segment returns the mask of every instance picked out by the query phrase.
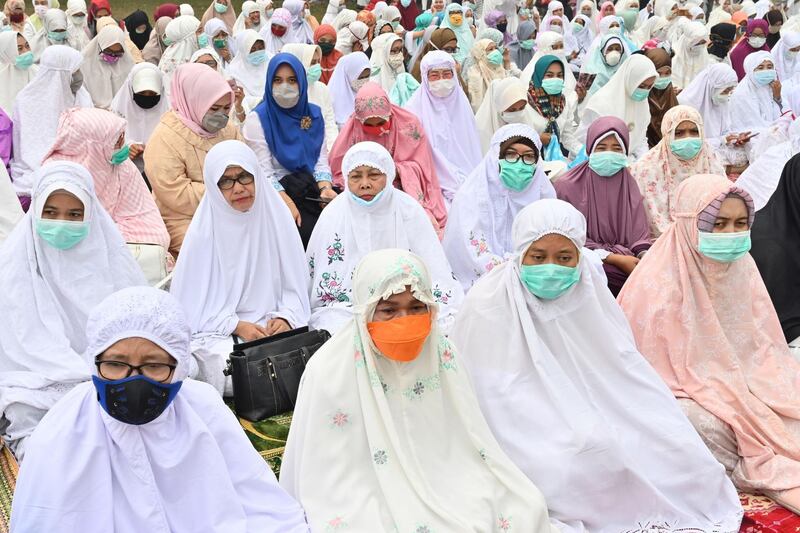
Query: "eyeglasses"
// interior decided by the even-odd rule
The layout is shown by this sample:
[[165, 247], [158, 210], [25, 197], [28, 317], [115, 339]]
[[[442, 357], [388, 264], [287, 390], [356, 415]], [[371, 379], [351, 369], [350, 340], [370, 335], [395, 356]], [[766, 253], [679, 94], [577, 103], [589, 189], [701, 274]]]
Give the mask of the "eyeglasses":
[[137, 366], [131, 365], [127, 363], [115, 361], [95, 361], [100, 376], [105, 379], [113, 381], [127, 378], [131, 376], [134, 370], [140, 375], [161, 383], [168, 381], [177, 365], [162, 363], [149, 363]]
[[244, 173], [234, 178], [223, 178], [218, 181], [218, 188], [221, 190], [228, 190], [232, 188], [236, 182], [242, 185], [248, 185], [254, 182], [254, 176], [248, 173]]
[[505, 161], [510, 163], [514, 163], [518, 162], [521, 158], [524, 164], [531, 166], [537, 163], [538, 159], [538, 154], [533, 153], [528, 153], [521, 155], [515, 151], [511, 150], [506, 151], [503, 157]]

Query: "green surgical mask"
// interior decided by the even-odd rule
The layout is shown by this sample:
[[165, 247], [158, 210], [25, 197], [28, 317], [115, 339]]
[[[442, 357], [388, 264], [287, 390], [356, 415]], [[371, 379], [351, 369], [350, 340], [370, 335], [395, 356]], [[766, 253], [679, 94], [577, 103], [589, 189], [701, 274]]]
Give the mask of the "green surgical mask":
[[572, 22], [572, 27], [573, 33], [579, 33], [584, 30], [584, 26], [583, 25], [576, 22]]
[[629, 31], [633, 30], [637, 20], [638, 16], [638, 10], [633, 9], [623, 10], [620, 16], [623, 20], [626, 29]]
[[545, 92], [549, 95], [558, 95], [562, 93], [564, 86], [564, 80], [557, 78], [549, 78], [542, 81], [542, 87]]
[[22, 70], [27, 70], [34, 63], [34, 57], [33, 52], [29, 51], [19, 55], [15, 59], [15, 63], [16, 67]]
[[500, 179], [507, 188], [517, 192], [520, 192], [528, 187], [533, 178], [536, 165], [528, 165], [520, 158], [517, 162], [511, 163], [502, 158], [499, 162], [500, 170]]
[[672, 82], [671, 76], [665, 76], [657, 78], [654, 84], [654, 88], [659, 90], [663, 90], [667, 88]]
[[312, 85], [320, 79], [322, 72], [322, 68], [320, 64], [316, 64], [309, 67], [307, 71], [307, 78], [309, 85]]
[[121, 164], [129, 158], [129, 154], [130, 150], [128, 144], [124, 144], [121, 148], [113, 153], [110, 162], [112, 165], [117, 166]]
[[501, 65], [503, 62], [503, 58], [502, 54], [499, 50], [495, 49], [487, 55], [487, 60], [492, 64], [497, 65]]
[[213, 39], [213, 44], [216, 49], [221, 49], [225, 47], [227, 43], [226, 39]]
[[228, 6], [229, 5], [216, 2], [214, 4], [214, 8], [217, 13], [221, 14], [227, 12], [228, 8]]
[[84, 221], [72, 221], [41, 219], [37, 219], [35, 224], [37, 234], [46, 242], [50, 245], [60, 250], [66, 250], [71, 248], [79, 243], [88, 235], [89, 227], [88, 223]]
[[520, 47], [523, 49], [528, 50], [532, 50], [534, 46], [534, 40], [532, 39], [526, 39], [528, 40], [523, 40], [519, 42]]
[[202, 34], [197, 37], [198, 46], [201, 48], [204, 48], [208, 46], [209, 42], [208, 36], [206, 34]]
[[539, 298], [549, 300], [555, 299], [561, 296], [579, 281], [580, 277], [580, 270], [576, 267], [568, 267], [552, 264], [543, 264], [539, 265], [520, 265], [520, 279], [526, 287], [531, 293]]
[[743, 257], [751, 248], [750, 230], [742, 232], [723, 233], [699, 232], [698, 243], [698, 251], [703, 255], [715, 261], [725, 263], [731, 263]]
[[690, 160], [696, 158], [702, 147], [702, 139], [695, 137], [690, 138], [685, 138], [672, 141], [669, 146], [672, 153], [681, 160]]
[[617, 173], [628, 165], [628, 159], [624, 154], [616, 152], [610, 152], [594, 152], [589, 157], [589, 167], [596, 173], [601, 176], [608, 177]]
[[632, 92], [631, 98], [635, 101], [640, 102], [645, 100], [649, 97], [650, 90], [646, 89], [637, 88]]

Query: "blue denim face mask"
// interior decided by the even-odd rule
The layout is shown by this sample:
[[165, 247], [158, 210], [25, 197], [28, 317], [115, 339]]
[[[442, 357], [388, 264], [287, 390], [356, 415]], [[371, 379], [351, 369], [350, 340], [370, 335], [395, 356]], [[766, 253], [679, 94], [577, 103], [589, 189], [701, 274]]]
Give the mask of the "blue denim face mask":
[[703, 255], [717, 262], [728, 263], [738, 260], [748, 253], [751, 247], [750, 230], [742, 232], [725, 233], [699, 232], [698, 243], [698, 251]]
[[40, 238], [55, 248], [62, 250], [66, 250], [75, 246], [83, 240], [88, 235], [89, 229], [88, 223], [84, 221], [73, 221], [42, 219], [37, 219], [35, 223], [36, 231]]
[[520, 265], [520, 279], [529, 291], [536, 296], [543, 299], [550, 300], [555, 299], [561, 296], [579, 281], [580, 277], [580, 270], [576, 267], [568, 267], [552, 264], [543, 264], [539, 265]]
[[601, 176], [607, 177], [615, 174], [627, 166], [628, 162], [627, 158], [624, 154], [616, 152], [594, 152], [589, 157], [589, 167], [596, 173]]
[[174, 383], [159, 383], [143, 375], [135, 375], [119, 380], [104, 380], [97, 376], [92, 376], [92, 380], [98, 395], [98, 400], [102, 407], [111, 417], [125, 424], [138, 425], [146, 424], [158, 418], [175, 398], [182, 385], [182, 381]]
[[380, 198], [384, 192], [384, 190], [382, 190], [375, 195], [373, 199], [368, 201], [361, 198], [351, 191], [350, 190], [350, 194], [357, 204], [367, 207], [374, 205]]

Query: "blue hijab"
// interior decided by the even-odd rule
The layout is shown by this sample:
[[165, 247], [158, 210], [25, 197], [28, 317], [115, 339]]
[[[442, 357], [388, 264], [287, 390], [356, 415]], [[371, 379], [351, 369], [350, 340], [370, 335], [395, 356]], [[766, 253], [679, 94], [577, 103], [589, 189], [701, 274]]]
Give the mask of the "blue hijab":
[[[288, 53], [279, 53], [272, 58], [268, 66], [263, 100], [255, 109], [260, 119], [265, 138], [271, 152], [281, 165], [291, 173], [302, 171], [313, 174], [324, 141], [325, 131], [324, 121], [320, 107], [308, 102], [308, 84], [304, 67], [298, 58]], [[286, 63], [294, 70], [301, 94], [297, 103], [293, 108], [284, 109], [275, 102], [272, 93], [272, 81], [278, 68]], [[305, 130], [302, 125], [308, 126]]]

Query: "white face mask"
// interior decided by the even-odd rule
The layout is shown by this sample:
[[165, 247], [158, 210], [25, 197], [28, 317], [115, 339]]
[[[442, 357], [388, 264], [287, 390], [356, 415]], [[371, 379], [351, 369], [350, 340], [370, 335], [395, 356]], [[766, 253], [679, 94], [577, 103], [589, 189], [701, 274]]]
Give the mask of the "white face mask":
[[761, 48], [766, 42], [766, 38], [764, 37], [760, 37], [752, 36], [748, 38], [748, 43], [754, 48]]
[[42, 17], [43, 17], [49, 8], [49, 6], [47, 5], [35, 5], [34, 8], [35, 13], [41, 18]]
[[551, 25], [549, 30], [559, 34], [563, 34], [563, 27], [559, 25]]
[[525, 109], [523, 108], [522, 110], [514, 111], [504, 111], [501, 113], [501, 117], [506, 124], [522, 123], [524, 116]]
[[718, 105], [730, 102], [731, 97], [731, 93], [726, 94], [722, 94], [722, 90], [712, 93], [712, 101]]
[[363, 79], [357, 79], [350, 83], [352, 89], [356, 92], [358, 92], [365, 84], [369, 82], [369, 78], [365, 78]]
[[300, 93], [299, 92], [299, 88], [295, 85], [287, 83], [282, 83], [273, 86], [272, 91], [273, 98], [280, 107], [287, 109], [294, 107], [299, 100]]
[[72, 21], [75, 26], [83, 26], [85, 21], [85, 16], [71, 16]]
[[551, 54], [557, 56], [555, 57], [564, 58], [565, 56], [565, 52], [563, 48], [559, 48], [561, 49], [552, 49]]
[[397, 52], [399, 53], [390, 54], [388, 58], [388, 64], [395, 70], [400, 68], [403, 64], [404, 57], [402, 52]]
[[447, 96], [451, 94], [455, 88], [455, 79], [442, 79], [441, 80], [433, 81], [429, 82], [430, 92], [435, 96], [442, 98]]
[[617, 51], [610, 51], [605, 56], [606, 63], [610, 66], [616, 66], [620, 61], [621, 57], [621, 53]]
[[797, 51], [793, 51], [790, 49], [786, 49], [784, 52], [786, 58], [792, 60], [796, 58], [799, 52]]
[[694, 45], [690, 48], [689, 53], [692, 55], [698, 55], [702, 53], [702, 52], [705, 48], [704, 43], [699, 43], [701, 44]]

